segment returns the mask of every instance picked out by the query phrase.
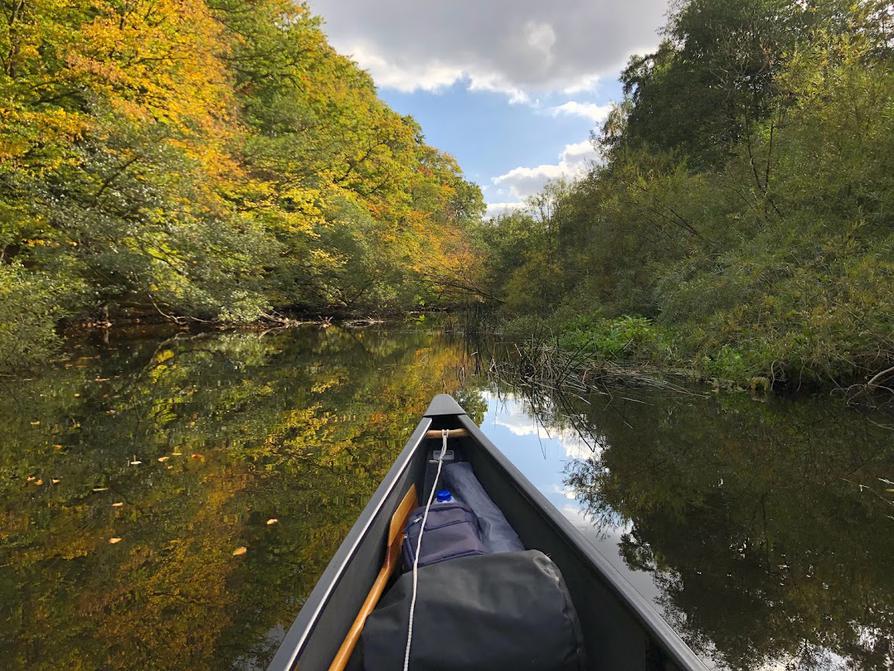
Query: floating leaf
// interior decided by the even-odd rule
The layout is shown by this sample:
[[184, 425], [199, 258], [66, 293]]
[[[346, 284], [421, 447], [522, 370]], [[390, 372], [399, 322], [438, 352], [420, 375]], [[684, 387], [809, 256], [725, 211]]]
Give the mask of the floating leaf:
[[269, 527], [270, 526], [278, 523], [279, 520], [276, 518], [271, 518], [266, 521], [266, 523]]
[[160, 462], [163, 463], [169, 459], [171, 457], [167, 456], [162, 456], [158, 458], [159, 463]]
[[124, 502], [119, 502], [121, 501], [117, 502], [113, 502], [112, 505], [111, 503], [112, 507], [122, 507], [124, 506]]
[[96, 377], [94, 380], [94, 382], [99, 383], [106, 382], [110, 380], [110, 378]]
[[38, 479], [34, 481], [34, 484], [37, 486], [41, 486], [45, 483], [44, 482], [42, 479]]
[[32, 475], [30, 475], [26, 477], [26, 482], [31, 482], [35, 480], [36, 480], [36, 476]]
[[30, 422], [31, 426], [39, 426], [41, 422], [39, 420], [35, 420]]
[[172, 451], [172, 456], [182, 456], [183, 453], [179, 451], [174, 451], [173, 453]]
[[232, 555], [235, 556], [241, 556], [246, 554], [247, 552], [247, 547], [243, 546], [240, 546], [233, 551]]
[[51, 481], [52, 484], [57, 484], [61, 482], [61, 479], [59, 478], [55, 478], [51, 479]]
[[124, 539], [120, 537], [111, 537], [108, 542], [111, 544], [116, 544], [122, 541]]
[[108, 491], [108, 487], [96, 487], [91, 490], [94, 492], [101, 492]]
[[59, 450], [59, 449], [63, 449], [63, 445], [61, 444], [53, 444], [53, 448]]
[[204, 461], [205, 459], [203, 455], [198, 453], [193, 453], [191, 456], [192, 459], [197, 460]]

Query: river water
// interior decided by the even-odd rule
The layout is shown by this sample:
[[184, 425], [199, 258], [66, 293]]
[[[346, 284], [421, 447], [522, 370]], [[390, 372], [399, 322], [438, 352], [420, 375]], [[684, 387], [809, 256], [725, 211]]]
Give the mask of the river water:
[[462, 339], [420, 324], [358, 330], [307, 328], [276, 332], [202, 335], [118, 334], [72, 344], [66, 360], [28, 380], [0, 380], [0, 645], [4, 669], [262, 669], [318, 577], [436, 392], [451, 392], [528, 477], [656, 607], [712, 669], [885, 669], [894, 661], [894, 418], [849, 411], [837, 397], [758, 401], [745, 395], [622, 389], [580, 400], [536, 398], [475, 373], [477, 359]]

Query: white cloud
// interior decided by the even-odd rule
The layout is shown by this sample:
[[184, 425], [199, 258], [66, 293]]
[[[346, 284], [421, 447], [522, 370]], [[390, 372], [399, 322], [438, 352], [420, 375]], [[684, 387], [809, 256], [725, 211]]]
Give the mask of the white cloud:
[[583, 176], [587, 171], [599, 158], [598, 153], [588, 140], [566, 145], [560, 155], [558, 163], [537, 165], [532, 167], [520, 166], [492, 179], [493, 184], [499, 187], [517, 201], [521, 201], [540, 192], [548, 182], [559, 179], [573, 179]]
[[554, 117], [563, 116], [576, 116], [588, 119], [597, 125], [601, 125], [605, 120], [612, 108], [610, 104], [604, 105], [600, 105], [593, 103], [583, 103], [575, 101], [569, 101], [564, 104], [548, 108], [548, 112]]
[[516, 201], [514, 202], [501, 202], [487, 203], [487, 208], [485, 216], [488, 218], [495, 217], [516, 210], [522, 209], [527, 205], [521, 201]]
[[419, 89], [433, 91], [449, 86], [464, 75], [461, 69], [439, 62], [435, 59], [422, 63], [405, 66], [399, 66], [389, 62], [386, 58], [376, 52], [374, 46], [360, 42], [355, 44], [350, 55], [371, 73], [377, 85], [406, 92]]
[[419, 89], [437, 90], [462, 81], [471, 89], [504, 92], [517, 102], [551, 91], [579, 92], [592, 89], [600, 75], [614, 74], [631, 53], [653, 50], [658, 42], [657, 29], [663, 22], [667, 0], [638, 0], [620, 3], [615, 0], [569, 0], [559, 3], [536, 0], [435, 0], [409, 2], [403, 0], [310, 0], [311, 10], [325, 18], [324, 28], [336, 49], [353, 57], [361, 66], [368, 69], [379, 86], [408, 91]]
[[526, 103], [530, 102], [529, 96], [521, 89], [511, 85], [500, 77], [495, 75], [484, 75], [478, 74], [465, 77], [468, 82], [467, 86], [470, 91], [485, 91], [503, 93], [507, 95], [511, 104]]
[[547, 62], [551, 62], [555, 57], [553, 50], [556, 40], [556, 35], [554, 30], [549, 23], [542, 23], [534, 21], [529, 21], [525, 26], [526, 41], [531, 48], [541, 53]]
[[563, 164], [574, 167], [588, 167], [593, 162], [598, 160], [599, 155], [590, 140], [585, 140], [580, 142], [571, 144], [565, 146], [560, 156], [560, 165]]
[[593, 75], [581, 78], [578, 82], [564, 88], [562, 92], [567, 95], [572, 95], [593, 90], [601, 79], [598, 75]]

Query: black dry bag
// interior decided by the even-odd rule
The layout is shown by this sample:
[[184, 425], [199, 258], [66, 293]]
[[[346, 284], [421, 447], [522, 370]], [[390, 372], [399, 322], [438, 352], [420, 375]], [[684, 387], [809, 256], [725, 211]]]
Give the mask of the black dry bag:
[[[409, 668], [413, 671], [519, 671], [578, 671], [584, 668], [582, 635], [576, 613], [558, 567], [540, 551], [522, 551], [464, 557], [428, 566], [418, 571], [418, 588]], [[403, 668], [413, 573], [406, 573], [399, 578], [367, 621], [362, 635], [363, 665], [366, 671], [398, 671]]]

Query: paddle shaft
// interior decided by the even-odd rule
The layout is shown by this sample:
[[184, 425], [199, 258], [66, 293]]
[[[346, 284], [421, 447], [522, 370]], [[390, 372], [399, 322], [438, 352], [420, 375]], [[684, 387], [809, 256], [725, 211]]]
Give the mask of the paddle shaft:
[[330, 666], [328, 671], [343, 671], [355, 649], [367, 619], [374, 609], [385, 590], [386, 585], [398, 564], [406, 521], [417, 504], [416, 486], [412, 485], [403, 498], [392, 516], [388, 533], [386, 553], [384, 562], [355, 619]]

